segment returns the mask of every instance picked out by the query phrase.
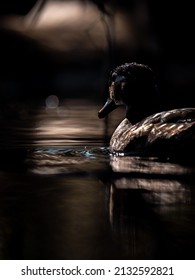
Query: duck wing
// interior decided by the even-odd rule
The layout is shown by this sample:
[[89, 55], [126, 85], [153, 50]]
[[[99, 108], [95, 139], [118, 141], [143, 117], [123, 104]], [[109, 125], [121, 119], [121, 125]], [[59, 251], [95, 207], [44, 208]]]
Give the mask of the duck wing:
[[114, 133], [110, 143], [113, 150], [136, 154], [140, 153], [147, 154], [153, 154], [157, 155], [162, 154], [185, 153], [187, 149], [189, 151], [193, 149], [195, 137], [195, 108], [185, 108], [183, 109], [177, 109], [154, 114], [146, 118], [140, 122], [133, 125], [126, 119], [120, 124]]

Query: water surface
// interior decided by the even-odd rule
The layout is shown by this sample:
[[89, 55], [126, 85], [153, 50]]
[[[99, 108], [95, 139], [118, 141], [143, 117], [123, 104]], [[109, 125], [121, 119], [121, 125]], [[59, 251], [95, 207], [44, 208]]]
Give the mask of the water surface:
[[65, 100], [56, 108], [49, 108], [45, 106], [20, 106], [11, 110], [5, 117], [1, 115], [0, 165], [0, 259], [195, 259], [195, 193], [194, 188], [195, 170], [193, 162], [173, 162], [156, 158], [126, 157], [111, 156], [107, 147], [110, 135], [123, 115], [122, 111], [117, 115], [113, 113], [106, 123], [96, 117], [100, 107], [94, 103], [81, 100]]

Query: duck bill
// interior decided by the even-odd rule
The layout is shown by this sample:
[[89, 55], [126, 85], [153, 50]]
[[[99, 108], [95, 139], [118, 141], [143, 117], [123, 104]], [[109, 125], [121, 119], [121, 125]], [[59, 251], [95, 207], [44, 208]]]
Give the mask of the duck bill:
[[101, 118], [103, 118], [107, 116], [107, 115], [118, 107], [120, 106], [118, 105], [116, 105], [114, 101], [112, 99], [108, 99], [104, 106], [103, 107], [98, 113], [98, 117]]

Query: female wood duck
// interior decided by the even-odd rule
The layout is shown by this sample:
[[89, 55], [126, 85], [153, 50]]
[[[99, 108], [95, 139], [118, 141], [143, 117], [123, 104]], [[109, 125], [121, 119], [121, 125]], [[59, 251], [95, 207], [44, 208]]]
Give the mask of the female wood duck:
[[111, 152], [119, 154], [128, 154], [161, 155], [165, 156], [178, 155], [186, 155], [187, 150], [190, 153], [194, 151], [195, 129], [195, 108], [182, 108], [165, 111], [159, 111], [159, 107], [154, 107], [159, 104], [158, 101], [157, 87], [152, 69], [146, 65], [133, 62], [121, 65], [111, 71], [109, 85], [109, 97], [105, 105], [98, 113], [99, 118], [103, 118], [120, 105], [125, 104], [126, 106], [126, 117], [119, 125], [114, 132], [111, 138], [110, 143]]

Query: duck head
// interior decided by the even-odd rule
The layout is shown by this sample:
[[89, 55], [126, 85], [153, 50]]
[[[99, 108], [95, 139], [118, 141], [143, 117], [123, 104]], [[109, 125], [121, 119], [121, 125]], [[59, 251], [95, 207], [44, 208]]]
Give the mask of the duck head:
[[109, 81], [109, 96], [106, 103], [103, 107], [98, 113], [99, 118], [104, 118], [112, 111], [121, 105], [126, 105], [126, 116], [131, 123], [135, 123], [141, 120], [150, 114], [154, 113], [158, 110], [156, 106], [157, 100], [157, 89], [153, 71], [149, 66], [133, 62], [131, 63], [126, 63], [117, 67], [111, 71]]

